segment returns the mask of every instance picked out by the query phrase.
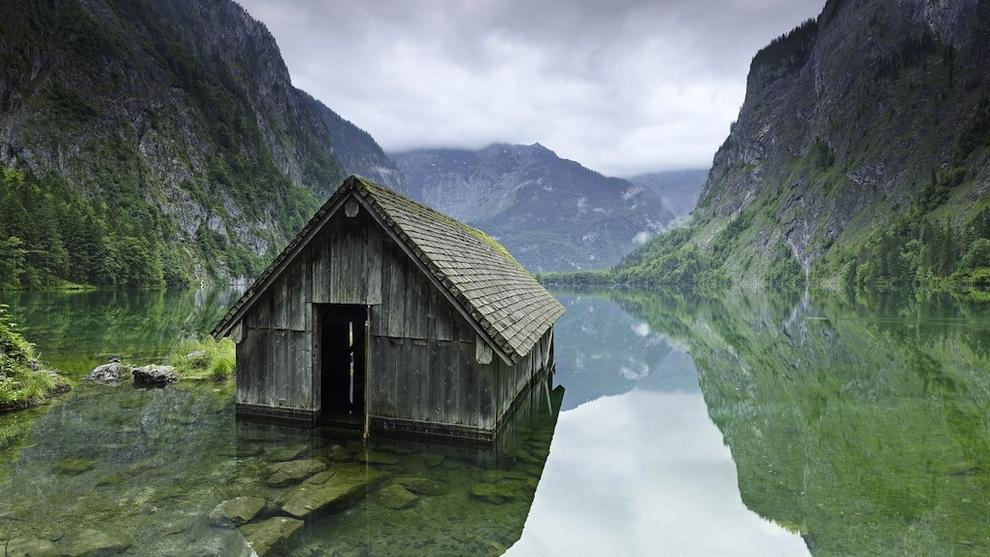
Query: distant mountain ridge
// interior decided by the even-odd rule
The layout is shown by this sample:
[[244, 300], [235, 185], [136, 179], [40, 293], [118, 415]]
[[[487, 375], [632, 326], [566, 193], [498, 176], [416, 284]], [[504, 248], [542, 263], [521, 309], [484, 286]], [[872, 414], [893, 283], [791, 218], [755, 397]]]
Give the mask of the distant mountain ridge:
[[606, 177], [575, 162], [563, 159], [541, 144], [523, 145], [496, 144], [479, 150], [427, 149], [391, 154], [405, 181], [407, 193], [418, 200], [481, 229], [497, 238], [532, 272], [572, 270], [607, 267], [663, 229], [676, 217], [651, 190], [622, 179]]
[[709, 173], [709, 169], [690, 169], [686, 170], [665, 171], [642, 174], [627, 178], [630, 182], [650, 189], [660, 196], [668, 208], [679, 217], [689, 214], [696, 206]]
[[725, 143], [719, 149], [691, 225], [660, 237], [626, 258], [616, 269], [622, 280], [633, 282], [689, 281], [709, 271], [727, 280], [754, 284], [810, 281], [830, 286], [935, 286], [951, 283], [990, 287], [990, 0], [828, 1], [820, 15], [777, 39], [753, 57], [745, 101]]
[[6, 170], [0, 183], [0, 203], [6, 216], [0, 224], [0, 286], [39, 286], [60, 280], [111, 285], [176, 285], [255, 275], [349, 172], [401, 188], [401, 176], [372, 137], [293, 85], [272, 34], [242, 8], [230, 0], [63, 0], [59, 2], [9, 1], [0, 24], [0, 163]]

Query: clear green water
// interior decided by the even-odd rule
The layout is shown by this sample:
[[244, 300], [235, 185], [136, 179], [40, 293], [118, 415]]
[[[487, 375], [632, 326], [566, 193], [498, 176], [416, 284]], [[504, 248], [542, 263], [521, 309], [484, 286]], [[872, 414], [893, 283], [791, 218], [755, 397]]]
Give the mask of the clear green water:
[[[347, 499], [313, 516], [271, 555], [579, 555], [990, 555], [990, 306], [940, 296], [925, 299], [876, 296], [853, 303], [824, 295], [739, 295], [720, 301], [646, 292], [558, 293], [568, 310], [556, 332], [557, 377], [552, 410], [543, 396], [530, 399], [496, 448], [482, 449], [380, 441], [366, 444], [331, 434], [234, 420], [230, 386], [191, 384], [155, 391], [85, 385], [46, 408], [0, 418], [0, 540], [29, 537], [51, 541], [58, 553], [71, 550], [80, 531], [97, 530], [118, 540], [126, 555], [245, 555], [244, 530], [210, 514], [221, 501], [250, 496], [265, 501], [254, 522], [278, 516], [302, 484], [272, 486], [273, 474], [287, 459], [316, 461], [320, 467], [370, 480]], [[160, 361], [183, 336], [208, 330], [237, 293], [223, 292], [8, 295], [2, 297], [48, 360], [77, 378], [112, 354], [135, 361]], [[414, 500], [395, 502], [393, 485], [420, 486]]]

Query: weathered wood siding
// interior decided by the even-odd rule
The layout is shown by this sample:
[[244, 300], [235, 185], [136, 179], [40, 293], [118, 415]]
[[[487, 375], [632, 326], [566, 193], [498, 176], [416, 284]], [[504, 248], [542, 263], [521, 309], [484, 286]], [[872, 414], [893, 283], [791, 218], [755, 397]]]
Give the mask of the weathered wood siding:
[[369, 368], [367, 377], [368, 411], [373, 418], [493, 431], [533, 376], [550, 363], [551, 332], [547, 333], [528, 356], [511, 366], [492, 354], [468, 322], [397, 243], [363, 209], [352, 219], [339, 210], [242, 319], [242, 339], [237, 348], [237, 403], [289, 410], [319, 412], [321, 379], [318, 304], [356, 304], [370, 306]]
[[243, 318], [244, 336], [237, 349], [237, 403], [280, 409], [318, 411], [320, 404], [320, 382], [319, 333], [315, 328], [313, 303], [379, 304], [381, 300], [381, 245], [385, 234], [363, 210], [354, 218], [347, 218], [340, 210], [302, 253], [296, 258]]
[[497, 410], [499, 421], [504, 417], [518, 396], [529, 384], [536, 375], [549, 368], [552, 363], [552, 341], [553, 327], [544, 335], [529, 354], [512, 366], [497, 358], [493, 363], [497, 366], [497, 379], [496, 384], [498, 405]]
[[371, 369], [369, 379], [369, 413], [374, 417], [487, 429], [493, 428], [497, 418], [495, 411], [495, 366], [478, 364], [475, 358], [475, 331], [396, 243], [387, 237], [383, 243], [381, 304], [371, 307]]

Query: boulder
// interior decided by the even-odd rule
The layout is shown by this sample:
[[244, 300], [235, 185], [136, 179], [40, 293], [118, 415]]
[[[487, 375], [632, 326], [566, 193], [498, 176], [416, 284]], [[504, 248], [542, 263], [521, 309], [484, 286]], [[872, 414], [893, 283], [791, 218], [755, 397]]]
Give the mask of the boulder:
[[96, 529], [86, 529], [65, 537], [57, 547], [57, 555], [67, 557], [90, 557], [114, 555], [127, 548], [129, 544]]
[[321, 482], [305, 482], [289, 495], [282, 507], [283, 511], [295, 517], [302, 518], [329, 508], [338, 508], [350, 505], [366, 494], [369, 489], [384, 478], [384, 474], [358, 466], [335, 467], [333, 475], [321, 474]]
[[272, 548], [289, 540], [293, 534], [303, 526], [302, 521], [284, 517], [274, 517], [261, 522], [246, 524], [238, 528], [248, 544], [259, 557], [264, 557]]
[[47, 557], [56, 555], [56, 547], [52, 542], [43, 539], [25, 538], [15, 538], [5, 542], [0, 542], [0, 549], [2, 549], [4, 543], [6, 543], [6, 557]]
[[99, 366], [94, 369], [87, 375], [86, 380], [91, 382], [108, 385], [116, 385], [131, 375], [131, 368], [121, 363], [118, 359], [115, 358], [106, 364]]
[[380, 490], [378, 494], [379, 500], [383, 506], [395, 510], [411, 507], [418, 500], [418, 496], [399, 484], [394, 483]]
[[169, 366], [147, 365], [147, 366], [136, 368], [132, 370], [133, 379], [135, 385], [150, 387], [163, 387], [169, 384], [174, 383], [178, 380], [178, 376], [175, 372], [173, 367]]
[[270, 486], [279, 487], [299, 482], [306, 478], [326, 469], [326, 464], [320, 460], [316, 459], [304, 459], [300, 460], [294, 460], [272, 464], [269, 468], [270, 475], [267, 481]]
[[237, 526], [239, 526], [250, 521], [261, 511], [265, 504], [265, 500], [259, 497], [245, 496], [241, 496], [221, 503], [210, 513], [210, 519], [215, 523], [225, 524], [227, 520]]

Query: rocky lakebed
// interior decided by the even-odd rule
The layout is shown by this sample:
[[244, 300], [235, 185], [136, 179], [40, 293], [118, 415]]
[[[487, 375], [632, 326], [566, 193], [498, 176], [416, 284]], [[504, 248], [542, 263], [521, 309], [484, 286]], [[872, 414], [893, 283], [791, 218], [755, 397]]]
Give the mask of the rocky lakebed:
[[[21, 444], [3, 450], [0, 474], [0, 556], [162, 555], [167, 556], [329, 555], [398, 554], [473, 555], [500, 554], [519, 537], [547, 457], [556, 414], [546, 411], [546, 397], [525, 404], [495, 447], [473, 447], [394, 440], [364, 441], [338, 433], [235, 419], [231, 384], [180, 383], [159, 389], [111, 387], [86, 381], [64, 400], [34, 419], [30, 433]], [[125, 377], [120, 362], [110, 362], [96, 375]]]

